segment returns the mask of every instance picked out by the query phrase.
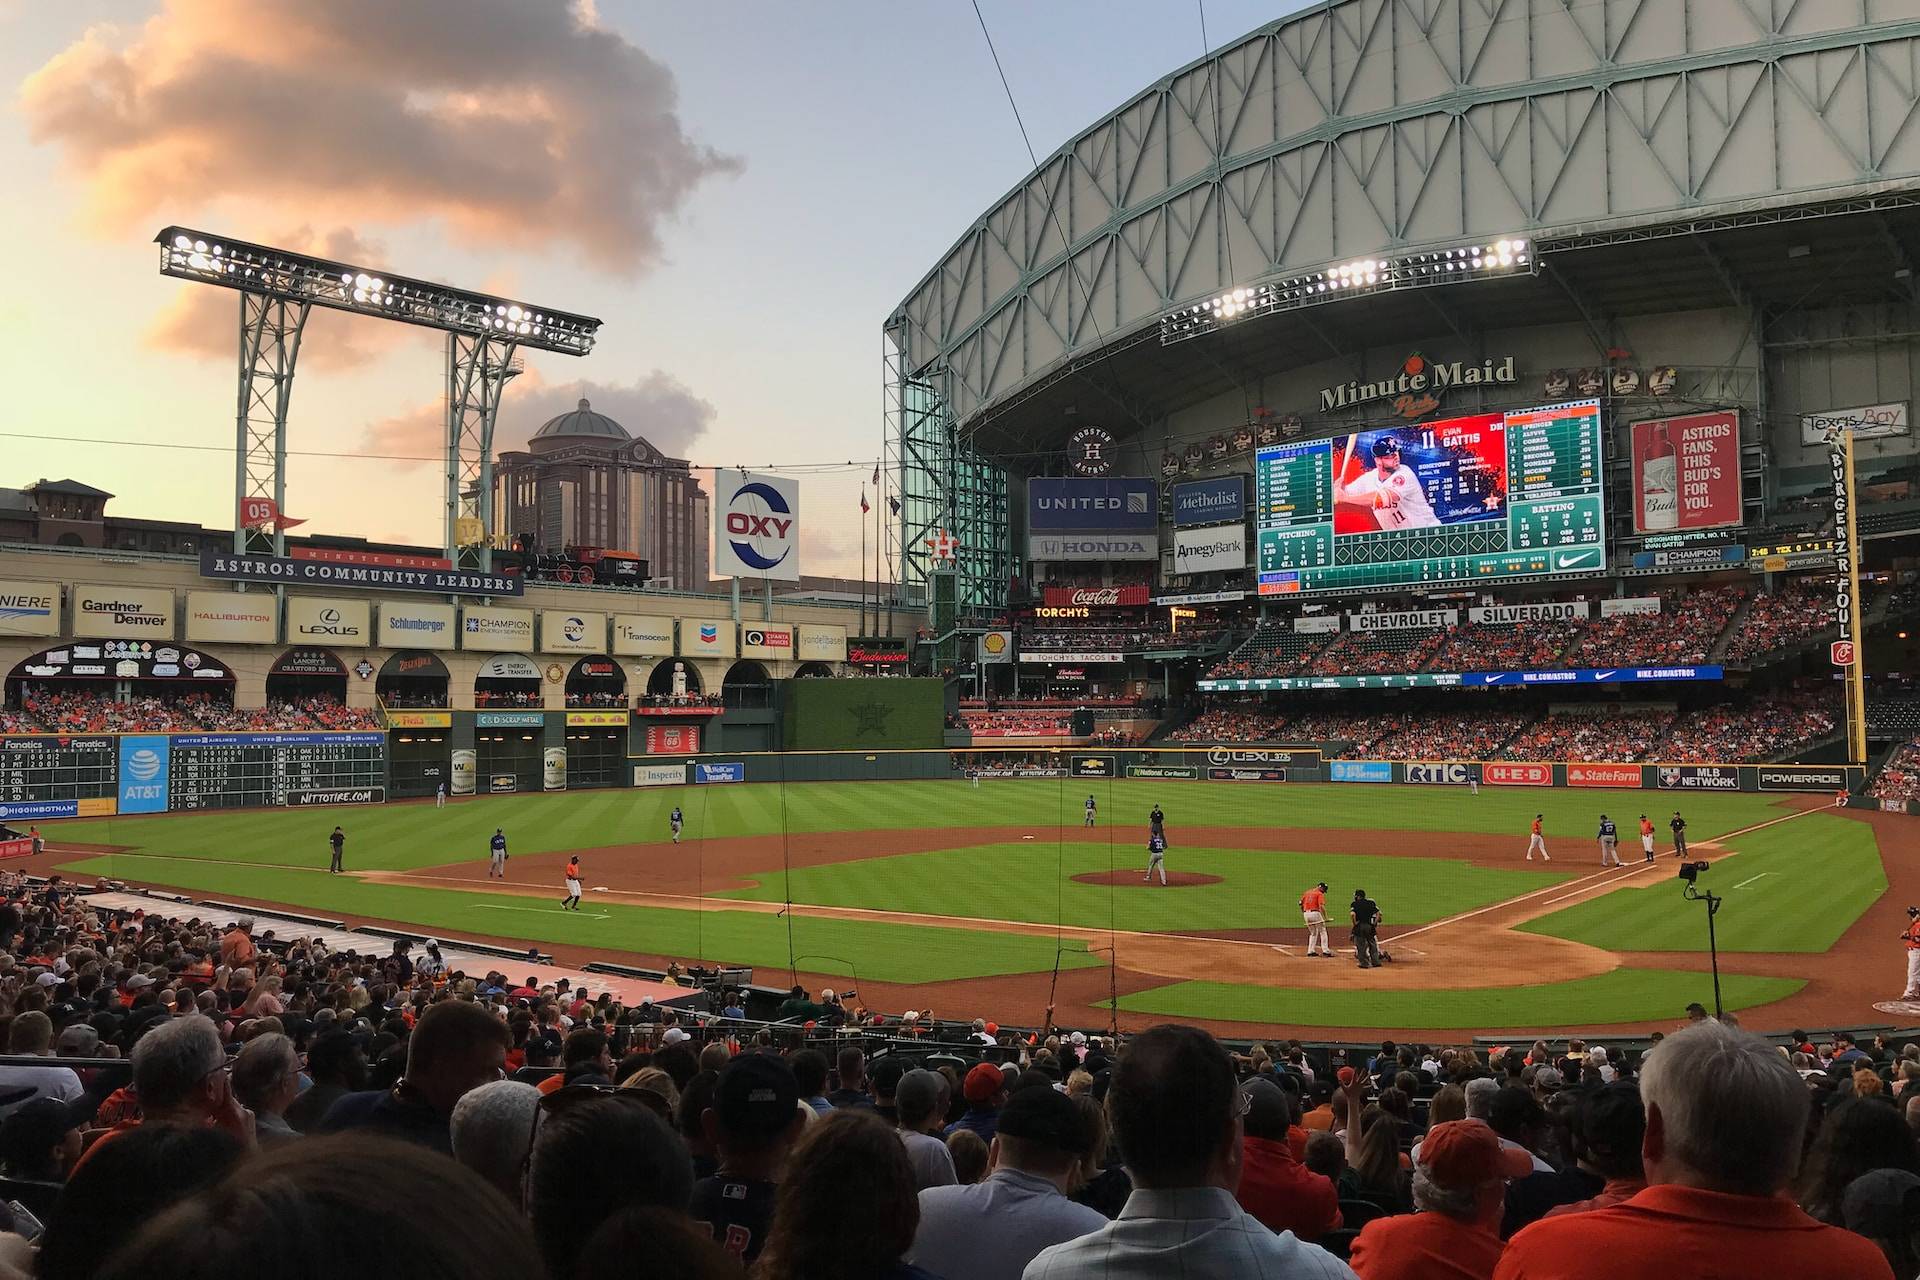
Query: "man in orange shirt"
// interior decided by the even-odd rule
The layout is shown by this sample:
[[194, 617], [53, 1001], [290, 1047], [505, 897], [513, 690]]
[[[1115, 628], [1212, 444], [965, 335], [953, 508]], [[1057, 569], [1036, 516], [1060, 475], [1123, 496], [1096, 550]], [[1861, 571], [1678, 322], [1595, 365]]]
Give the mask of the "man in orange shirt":
[[1291, 1231], [1301, 1240], [1314, 1241], [1342, 1224], [1338, 1194], [1331, 1180], [1304, 1168], [1292, 1141], [1291, 1110], [1281, 1087], [1269, 1080], [1257, 1077], [1244, 1087], [1250, 1107], [1245, 1118], [1241, 1174], [1235, 1197], [1243, 1209], [1273, 1232]]
[[578, 911], [582, 892], [579, 858], [577, 854], [570, 856], [564, 871], [566, 894], [562, 901], [562, 909]]
[[1640, 1084], [1646, 1115], [1642, 1153], [1648, 1189], [1613, 1207], [1541, 1220], [1514, 1235], [1494, 1274], [1496, 1280], [1654, 1280], [1696, 1276], [1832, 1275], [1857, 1280], [1893, 1280], [1881, 1250], [1857, 1234], [1822, 1224], [1797, 1208], [1788, 1191], [1799, 1160], [1809, 1107], [1808, 1091], [1788, 1061], [1766, 1041], [1707, 1019], [1667, 1037], [1645, 1058]]
[[1534, 852], [1538, 851], [1543, 861], [1550, 861], [1543, 838], [1543, 814], [1537, 814], [1531, 825], [1530, 840], [1526, 855], [1526, 860], [1532, 861]]
[[1318, 955], [1330, 958], [1334, 956], [1329, 943], [1325, 922], [1325, 897], [1328, 887], [1327, 882], [1321, 882], [1303, 894], [1300, 900], [1300, 907], [1308, 932], [1306, 955], [1310, 957]]
[[1903, 1000], [1920, 1000], [1920, 908], [1908, 907], [1909, 924], [1902, 936], [1906, 948], [1907, 966], [1907, 980]]
[[251, 936], [254, 925], [252, 920], [243, 918], [237, 922], [234, 928], [224, 935], [220, 945], [221, 963], [228, 969], [251, 966], [256, 954], [256, 948]]
[[1652, 864], [1655, 860], [1655, 827], [1644, 812], [1639, 818], [1639, 828], [1645, 863]]
[[1361, 1280], [1490, 1280], [1501, 1256], [1502, 1244], [1498, 1232], [1504, 1208], [1507, 1180], [1530, 1175], [1533, 1161], [1523, 1149], [1504, 1147], [1495, 1131], [1478, 1120], [1460, 1120], [1435, 1125], [1422, 1141], [1411, 1187], [1416, 1213], [1380, 1218], [1366, 1224], [1352, 1244], [1350, 1263]]

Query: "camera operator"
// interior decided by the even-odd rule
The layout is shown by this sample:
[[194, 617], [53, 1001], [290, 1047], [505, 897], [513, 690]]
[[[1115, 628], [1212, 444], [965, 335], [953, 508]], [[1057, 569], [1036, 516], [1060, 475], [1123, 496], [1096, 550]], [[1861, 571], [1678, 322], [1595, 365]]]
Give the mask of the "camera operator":
[[1906, 950], [1907, 964], [1906, 984], [1902, 999], [1910, 1001], [1920, 1000], [1920, 907], [1908, 906], [1907, 911], [1909, 923], [1902, 935]]

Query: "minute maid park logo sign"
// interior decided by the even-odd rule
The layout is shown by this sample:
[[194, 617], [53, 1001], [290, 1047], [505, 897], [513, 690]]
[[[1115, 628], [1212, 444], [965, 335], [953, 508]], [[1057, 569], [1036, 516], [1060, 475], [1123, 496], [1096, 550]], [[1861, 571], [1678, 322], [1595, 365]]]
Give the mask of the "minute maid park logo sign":
[[1438, 408], [1441, 392], [1456, 386], [1512, 385], [1518, 380], [1513, 355], [1478, 362], [1432, 362], [1416, 351], [1408, 356], [1394, 375], [1375, 381], [1354, 380], [1320, 389], [1320, 408], [1325, 413], [1382, 400], [1392, 400], [1395, 414], [1411, 421]]

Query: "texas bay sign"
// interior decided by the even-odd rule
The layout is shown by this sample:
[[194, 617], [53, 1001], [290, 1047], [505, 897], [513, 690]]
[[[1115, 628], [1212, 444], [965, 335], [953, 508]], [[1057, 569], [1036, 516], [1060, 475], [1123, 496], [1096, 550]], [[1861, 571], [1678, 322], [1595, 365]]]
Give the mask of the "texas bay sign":
[[1321, 412], [1330, 412], [1382, 400], [1393, 400], [1396, 414], [1411, 420], [1437, 409], [1441, 392], [1457, 386], [1513, 385], [1517, 380], [1514, 355], [1474, 363], [1465, 361], [1433, 362], [1416, 351], [1408, 356], [1394, 375], [1375, 381], [1354, 380], [1320, 389]]

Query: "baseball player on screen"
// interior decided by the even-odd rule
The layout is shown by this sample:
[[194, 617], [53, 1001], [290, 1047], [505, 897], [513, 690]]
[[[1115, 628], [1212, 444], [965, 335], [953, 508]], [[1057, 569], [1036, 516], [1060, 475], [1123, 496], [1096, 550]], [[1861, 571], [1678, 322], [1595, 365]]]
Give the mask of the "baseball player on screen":
[[1300, 901], [1300, 908], [1308, 931], [1307, 956], [1312, 957], [1317, 955], [1331, 958], [1333, 954], [1328, 939], [1325, 921], [1325, 899], [1328, 888], [1327, 882], [1320, 882], [1303, 894]]
[[1373, 468], [1350, 482], [1336, 482], [1334, 497], [1336, 502], [1371, 508], [1378, 527], [1387, 531], [1409, 528], [1437, 527], [1440, 523], [1427, 498], [1422, 483], [1411, 469], [1401, 467], [1399, 444], [1390, 436], [1381, 436], [1371, 446]]
[[1155, 870], [1159, 871], [1161, 886], [1167, 885], [1167, 875], [1164, 860], [1167, 844], [1164, 834], [1157, 829], [1150, 837], [1147, 846], [1150, 856], [1149, 865], [1142, 882], [1150, 882]]
[[1532, 822], [1529, 843], [1525, 859], [1531, 861], [1535, 852], [1538, 851], [1543, 861], [1551, 861], [1544, 843], [1543, 832], [1543, 814], [1537, 813], [1535, 818]]
[[1618, 838], [1616, 824], [1603, 813], [1600, 816], [1597, 836], [1602, 859], [1602, 866], [1622, 866], [1617, 852]]

